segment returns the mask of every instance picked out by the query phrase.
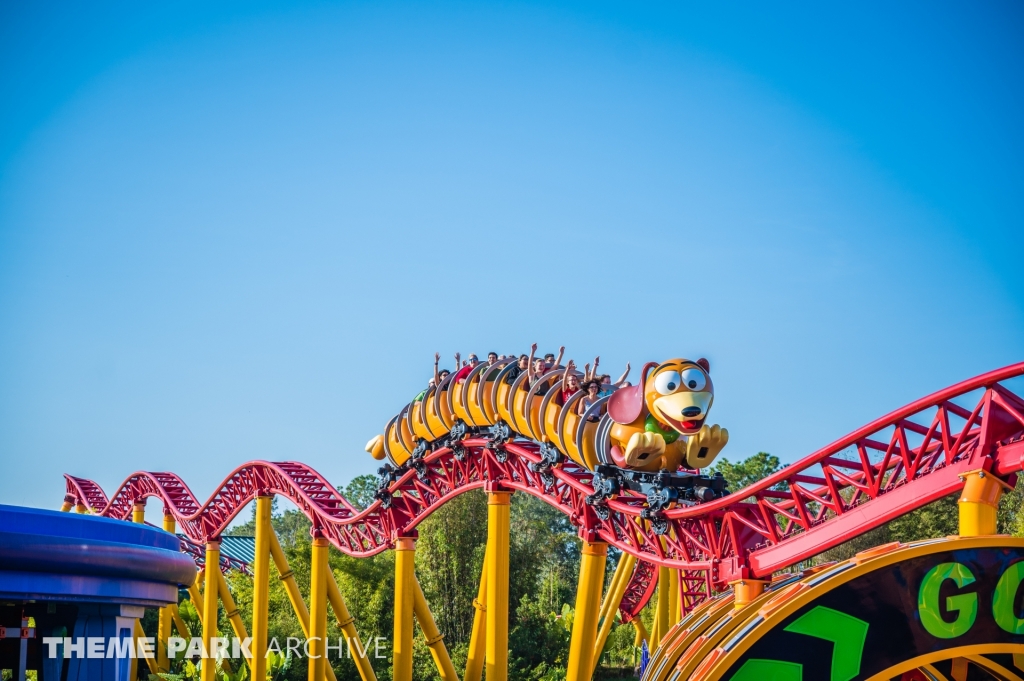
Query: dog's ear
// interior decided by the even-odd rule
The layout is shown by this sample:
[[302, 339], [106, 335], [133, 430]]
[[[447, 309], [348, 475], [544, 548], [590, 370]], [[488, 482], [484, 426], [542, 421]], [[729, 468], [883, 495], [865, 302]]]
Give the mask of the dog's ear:
[[647, 377], [650, 370], [659, 364], [652, 362], [647, 364], [642, 368], [638, 385], [620, 389], [614, 392], [608, 400], [608, 415], [617, 423], [625, 425], [631, 423], [641, 416], [644, 406], [644, 396]]
[[703, 368], [705, 372], [710, 373], [710, 369], [709, 362], [706, 358], [701, 358], [696, 361], [696, 364]]

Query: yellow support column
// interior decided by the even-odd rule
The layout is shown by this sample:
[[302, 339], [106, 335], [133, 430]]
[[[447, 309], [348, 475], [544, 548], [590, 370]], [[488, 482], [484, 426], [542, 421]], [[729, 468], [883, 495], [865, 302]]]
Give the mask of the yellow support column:
[[669, 628], [673, 627], [680, 619], [680, 605], [679, 582], [679, 569], [669, 569]]
[[486, 615], [486, 646], [485, 659], [486, 681], [506, 681], [508, 674], [508, 623], [510, 502], [511, 492], [499, 491], [488, 491], [487, 580]]
[[658, 632], [659, 614], [656, 606], [655, 605], [654, 615], [652, 619], [652, 628], [649, 635], [648, 642], [648, 649], [652, 652], [660, 641], [660, 637]]
[[339, 625], [347, 641], [349, 650], [356, 665], [362, 681], [376, 681], [375, 673], [369, 661], [367, 651], [361, 644], [354, 623], [354, 619], [351, 615], [343, 598], [332, 571], [328, 570], [327, 579], [328, 599]]
[[604, 577], [608, 543], [583, 541], [579, 581], [577, 589], [567, 668], [567, 681], [584, 681], [590, 678], [593, 667], [594, 645], [597, 629]]
[[65, 496], [60, 510], [62, 512], [69, 512], [74, 507], [75, 503], [75, 497], [69, 494]]
[[[304, 635], [309, 638], [310, 614], [302, 598], [286, 557], [275, 533], [270, 532], [270, 543], [271, 555], [279, 574], [279, 578], [283, 583], [291, 604], [298, 620]], [[335, 681], [336, 678], [332, 667], [328, 664], [326, 671], [328, 681]]]
[[657, 602], [655, 631], [652, 635], [652, 653], [660, 644], [660, 640], [667, 634], [670, 624], [670, 613], [671, 609], [670, 602], [671, 586], [670, 588], [671, 572], [670, 568], [663, 567], [659, 567]]
[[618, 608], [630, 579], [636, 562], [635, 556], [627, 553], [623, 553], [616, 568], [608, 593], [603, 602], [600, 615], [601, 623], [593, 653], [594, 669], [599, 660], [616, 617]]
[[[218, 591], [218, 579], [220, 560], [220, 541], [211, 541], [206, 544], [204, 590], [202, 611], [203, 643], [207, 656], [212, 653], [213, 639], [217, 637]], [[216, 671], [214, 659], [210, 656], [203, 660], [201, 666], [201, 681], [216, 681]]]
[[395, 575], [394, 597], [395, 601], [393, 651], [393, 681], [413, 681], [413, 624], [415, 593], [414, 561], [415, 557], [415, 538], [401, 537], [396, 540]]
[[481, 681], [486, 654], [486, 619], [487, 579], [489, 555], [485, 549], [485, 553], [478, 590], [478, 596], [473, 602], [475, 612], [468, 652], [466, 669], [463, 681]]
[[997, 513], [999, 501], [1002, 493], [1011, 487], [995, 476], [982, 470], [975, 470], [960, 476], [965, 483], [962, 495], [959, 501], [959, 532], [962, 537], [980, 536], [997, 534]]
[[260, 495], [256, 499], [255, 530], [255, 547], [253, 565], [253, 625], [251, 649], [253, 655], [251, 668], [253, 680], [266, 681], [266, 653], [268, 641], [269, 591], [270, 550], [270, 534], [274, 533], [271, 524], [271, 512], [273, 497]]
[[[145, 658], [150, 674], [154, 676], [159, 673], [157, 665], [157, 660], [151, 656]], [[147, 638], [139, 620], [135, 620], [134, 629], [134, 635], [137, 640]], [[137, 659], [133, 657], [132, 661], [137, 665]], [[133, 678], [137, 678], [137, 666], [135, 666], [136, 674]]]
[[[173, 617], [171, 609], [176, 607], [176, 603], [160, 608], [158, 614], [157, 667], [159, 671], [165, 673], [169, 671], [170, 665], [167, 650], [167, 643], [170, 636]], [[176, 534], [176, 521], [172, 514], [165, 512], [163, 516], [163, 529], [171, 534]]]
[[327, 581], [329, 542], [325, 537], [318, 536], [313, 539], [312, 545], [310, 601], [310, 626], [309, 643], [310, 653], [308, 667], [308, 681], [326, 681], [327, 605]]
[[644, 641], [649, 641], [649, 636], [645, 626], [641, 618], [638, 616], [631, 621], [636, 631], [636, 635], [634, 641], [634, 647], [640, 648]]
[[[137, 502], [133, 505], [132, 522], [139, 524], [145, 524], [145, 500], [141, 502]], [[129, 666], [129, 678], [136, 679], [138, 675], [138, 665], [137, 658], [132, 657]], [[137, 620], [133, 635], [137, 638], [144, 635], [141, 625]], [[149, 660], [149, 664], [152, 666], [153, 662]]]
[[[221, 571], [217, 570], [219, 594], [225, 609], [227, 617], [237, 638], [241, 641], [250, 637], [246, 629], [232, 595], [228, 587], [226, 579]], [[252, 659], [247, 659], [245, 663], [252, 669]]]
[[192, 634], [180, 616], [177, 606], [171, 605], [173, 606], [169, 606], [171, 610], [170, 613], [176, 629], [181, 637], [187, 640], [187, 639], [191, 638]]
[[427, 604], [420, 585], [414, 576], [415, 588], [414, 613], [437, 668], [441, 681], [459, 681], [458, 677], [443, 641], [443, 637], [438, 629]]
[[205, 568], [198, 571], [194, 582], [186, 587], [192, 603], [195, 609], [201, 625], [203, 614], [203, 606], [204, 600], [199, 587], [200, 583], [205, 581]]
[[290, 601], [304, 635], [309, 637], [309, 612], [301, 596], [292, 571], [275, 534], [271, 532], [270, 539], [271, 556], [279, 573], [279, 579], [283, 582]]

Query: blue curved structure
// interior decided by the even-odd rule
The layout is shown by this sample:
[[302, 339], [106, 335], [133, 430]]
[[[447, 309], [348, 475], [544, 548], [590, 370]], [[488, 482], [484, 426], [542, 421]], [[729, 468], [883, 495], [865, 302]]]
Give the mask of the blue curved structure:
[[[196, 573], [195, 563], [180, 551], [178, 537], [153, 527], [92, 516], [0, 505], [0, 627], [4, 628], [0, 640], [0, 669], [13, 669], [16, 678], [24, 678], [25, 670], [37, 670], [39, 681], [127, 681], [131, 659], [105, 656], [109, 641], [133, 637], [135, 621], [143, 616], [145, 608], [154, 608], [177, 602], [179, 585], [192, 583]], [[104, 657], [88, 656], [88, 638], [103, 640]], [[44, 637], [59, 637], [62, 642], [43, 645]], [[31, 617], [36, 627], [27, 628]], [[76, 649], [80, 638], [83, 650]]]

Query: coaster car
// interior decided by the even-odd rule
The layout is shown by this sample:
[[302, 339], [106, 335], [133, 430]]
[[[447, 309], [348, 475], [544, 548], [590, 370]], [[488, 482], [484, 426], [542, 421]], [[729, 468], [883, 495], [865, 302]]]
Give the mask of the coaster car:
[[708, 501], [726, 493], [722, 476], [702, 476], [699, 471], [710, 465], [728, 442], [728, 430], [706, 422], [715, 396], [707, 360], [676, 359], [644, 365], [638, 385], [617, 389], [605, 384], [603, 395], [581, 412], [579, 406], [586, 393], [581, 389], [564, 398], [562, 381], [565, 367], [553, 367], [531, 386], [527, 372], [517, 372], [514, 357], [491, 365], [480, 363], [460, 381], [451, 374], [401, 410], [365, 447], [376, 459], [386, 459], [397, 468], [441, 445], [453, 446], [469, 434], [489, 436], [500, 441], [522, 438], [541, 444], [542, 462], [553, 466], [563, 454], [594, 473], [596, 497], [606, 498], [625, 486], [657, 498], [662, 492], [672, 498], [653, 505], [664, 507], [678, 500]]

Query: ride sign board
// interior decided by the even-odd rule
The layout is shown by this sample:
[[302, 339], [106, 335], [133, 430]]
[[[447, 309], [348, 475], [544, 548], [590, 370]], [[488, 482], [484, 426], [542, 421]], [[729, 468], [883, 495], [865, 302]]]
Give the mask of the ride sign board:
[[[909, 549], [910, 555], [935, 547], [935, 551], [871, 569], [852, 560], [822, 574], [815, 585], [807, 581], [797, 583], [824, 587], [823, 593], [772, 624], [760, 614], [722, 647], [725, 653], [746, 643], [746, 650], [721, 674], [708, 677], [744, 681], [827, 679], [837, 681], [867, 679], [912, 660], [929, 661], [970, 654], [1024, 652], [1024, 588], [1024, 548], [1019, 540], [1011, 540], [1015, 545], [946, 549], [969, 540], [939, 540]], [[842, 573], [860, 573], [850, 579]], [[766, 631], [757, 618], [770, 625]], [[760, 613], [772, 610], [770, 602]], [[785, 590], [778, 597], [787, 600]]]

